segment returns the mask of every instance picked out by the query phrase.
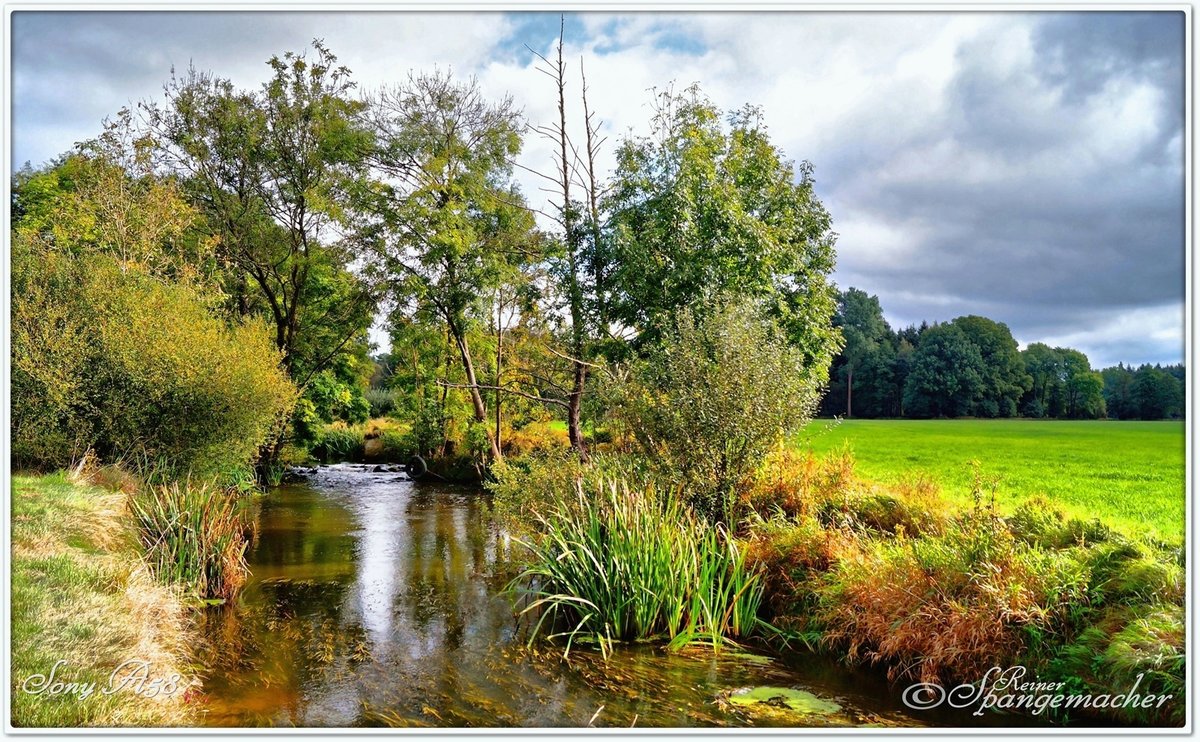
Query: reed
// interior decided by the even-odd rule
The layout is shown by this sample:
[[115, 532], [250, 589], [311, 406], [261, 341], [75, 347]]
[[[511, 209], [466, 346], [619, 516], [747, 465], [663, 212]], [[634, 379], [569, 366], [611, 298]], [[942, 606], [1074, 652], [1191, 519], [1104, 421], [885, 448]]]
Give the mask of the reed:
[[632, 489], [623, 482], [608, 481], [592, 493], [577, 484], [574, 502], [565, 503], [538, 517], [541, 537], [528, 546], [531, 564], [508, 587], [527, 603], [521, 613], [538, 616], [530, 637], [566, 638], [565, 656], [580, 639], [598, 644], [606, 656], [616, 642], [664, 639], [673, 650], [698, 641], [717, 647], [755, 633], [761, 626], [757, 615], [763, 589], [760, 577], [747, 563], [745, 551], [722, 526], [711, 526], [699, 519], [677, 492], [658, 493], [654, 488]]
[[139, 540], [151, 571], [160, 582], [181, 586], [202, 599], [232, 599], [245, 583], [247, 569], [245, 554], [250, 526], [237, 491], [224, 489], [212, 483], [187, 481], [152, 485], [130, 500]]

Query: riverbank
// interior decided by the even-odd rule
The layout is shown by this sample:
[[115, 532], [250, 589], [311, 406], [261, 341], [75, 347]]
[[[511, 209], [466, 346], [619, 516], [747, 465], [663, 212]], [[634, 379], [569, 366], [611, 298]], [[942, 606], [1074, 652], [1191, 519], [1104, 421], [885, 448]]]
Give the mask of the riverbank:
[[156, 727], [188, 725], [194, 716], [187, 702], [192, 681], [186, 661], [191, 629], [179, 594], [155, 582], [144, 565], [136, 545], [128, 508], [128, 493], [75, 484], [62, 473], [45, 476], [16, 476], [12, 477], [11, 592], [11, 723], [18, 727]]
[[[817, 651], [848, 663], [874, 666], [899, 683], [978, 683], [992, 667], [1024, 667], [1039, 679], [1075, 693], [1127, 699], [1131, 687], [1163, 699], [1159, 706], [1049, 711], [1055, 721], [1093, 720], [1161, 726], [1179, 726], [1185, 711], [1185, 558], [1181, 548], [1146, 535], [1130, 536], [1100, 519], [1072, 516], [1044, 497], [1027, 497], [1007, 513], [996, 504], [1003, 485], [976, 466], [968, 505], [944, 495], [938, 480], [923, 476], [885, 484], [859, 474], [854, 457], [845, 450], [820, 456], [781, 447], [739, 485], [729, 508], [729, 548], [743, 551], [761, 581], [763, 638]], [[657, 501], [670, 486], [657, 482], [637, 458], [596, 454], [587, 466], [566, 457], [505, 462], [492, 484], [497, 514], [516, 528], [528, 523], [529, 540], [544, 546], [529, 559], [539, 576], [598, 550], [617, 564], [597, 564], [597, 572], [620, 576], [636, 573], [643, 547], [622, 555], [579, 538], [553, 538], [581, 519], [574, 501], [599, 498], [614, 485]], [[626, 626], [625, 616], [639, 617], [661, 597], [621, 581], [621, 598], [599, 602], [598, 588], [610, 591], [607, 579], [580, 584], [557, 578], [537, 582], [536, 590], [573, 609], [545, 631], [583, 638], [597, 626]], [[609, 534], [622, 518], [617, 503], [588, 521], [588, 533]], [[632, 540], [654, 544], [658, 523], [650, 518]], [[643, 639], [671, 640], [654, 627]], [[614, 616], [602, 612], [608, 604], [620, 606]]]

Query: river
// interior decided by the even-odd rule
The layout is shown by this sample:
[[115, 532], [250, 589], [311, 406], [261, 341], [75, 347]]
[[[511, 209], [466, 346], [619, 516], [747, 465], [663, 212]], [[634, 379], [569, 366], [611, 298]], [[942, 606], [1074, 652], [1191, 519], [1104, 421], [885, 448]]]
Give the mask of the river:
[[[856, 670], [817, 655], [790, 653], [784, 658], [697, 649], [674, 655], [650, 645], [620, 648], [606, 661], [595, 651], [576, 647], [565, 662], [559, 648], [541, 643], [530, 648], [503, 587], [512, 574], [509, 558], [519, 547], [490, 522], [485, 495], [475, 488], [409, 481], [402, 473], [373, 472], [369, 466], [343, 465], [321, 468], [308, 482], [273, 488], [261, 503], [257, 536], [247, 556], [252, 575], [235, 604], [207, 609], [201, 618], [204, 723], [213, 726], [620, 726], [903, 726], [1012, 724], [1020, 719], [914, 712], [900, 702], [900, 688], [889, 686], [877, 671]], [[724, 702], [730, 691], [759, 685], [800, 689], [840, 707], [835, 713], [801, 714], [762, 705], [747, 707]]]

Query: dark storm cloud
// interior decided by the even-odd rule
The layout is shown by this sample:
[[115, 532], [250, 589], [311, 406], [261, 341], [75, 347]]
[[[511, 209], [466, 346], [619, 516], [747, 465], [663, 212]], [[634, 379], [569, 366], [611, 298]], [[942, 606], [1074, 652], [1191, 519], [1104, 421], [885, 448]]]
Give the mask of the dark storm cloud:
[[[1183, 350], [1184, 249], [1182, 14], [1062, 14], [1043, 17], [1032, 31], [1033, 67], [996, 63], [1011, 47], [1011, 39], [985, 35], [959, 48], [958, 66], [946, 92], [946, 115], [941, 124], [905, 146], [930, 151], [929, 171], [897, 167], [894, 157], [865, 172], [833, 173], [828, 179], [856, 184], [853, 196], [878, 222], [933, 224], [911, 254], [895, 261], [856, 261], [855, 245], [842, 241], [842, 285], [856, 284], [880, 295], [888, 314], [904, 322], [980, 313], [1006, 322], [1024, 343], [1051, 337], [1086, 337], [1093, 362], [1182, 360]], [[1125, 314], [1156, 306], [1159, 310], [1142, 318], [1168, 318], [1177, 334], [1150, 327], [1140, 337], [1103, 339], [1102, 324], [1119, 322]]]

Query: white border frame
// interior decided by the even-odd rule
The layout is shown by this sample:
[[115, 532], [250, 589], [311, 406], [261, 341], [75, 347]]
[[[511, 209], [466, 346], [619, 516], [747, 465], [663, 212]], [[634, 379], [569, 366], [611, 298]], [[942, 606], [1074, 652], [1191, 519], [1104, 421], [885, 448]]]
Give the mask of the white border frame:
[[10, 254], [12, 149], [11, 48], [11, 14], [23, 11], [100, 11], [349, 12], [372, 11], [417, 12], [557, 12], [718, 12], [747, 13], [764, 11], [825, 12], [929, 12], [933, 13], [1139, 11], [1175, 11], [1184, 13], [1184, 103], [1185, 293], [1186, 435], [1186, 620], [1187, 689], [1185, 726], [1178, 728], [1056, 727], [1044, 728], [803, 728], [781, 729], [743, 728], [598, 728], [374, 729], [327, 727], [262, 729], [239, 727], [189, 728], [20, 728], [11, 725], [11, 539], [11, 428], [6, 425], [0, 457], [2, 470], [3, 530], [5, 545], [3, 597], [3, 680], [7, 690], [1, 702], [5, 737], [164, 735], [203, 739], [220, 733], [246, 737], [289, 735], [392, 735], [449, 737], [508, 736], [611, 736], [615, 734], [680, 738], [718, 735], [836, 737], [873, 737], [913, 735], [1046, 738], [1090, 736], [1192, 736], [1194, 729], [1194, 659], [1192, 651], [1195, 629], [1194, 601], [1196, 550], [1193, 528], [1195, 490], [1194, 473], [1196, 396], [1193, 335], [1196, 320], [1194, 258], [1193, 82], [1196, 62], [1193, 53], [1193, 7], [1191, 3], [945, 3], [827, 2], [821, 3], [769, 2], [639, 2], [632, 0], [539, 2], [535, 0], [476, 2], [454, 0], [410, 3], [357, 1], [341, 4], [308, 0], [293, 2], [196, 2], [48, 2], [4, 3], [3, 57], [0, 61], [0, 101], [4, 107], [3, 186], [5, 205], [0, 225], [3, 230], [0, 272], [4, 282], [0, 374], [0, 404], [6, 420], [11, 420], [10, 379]]

